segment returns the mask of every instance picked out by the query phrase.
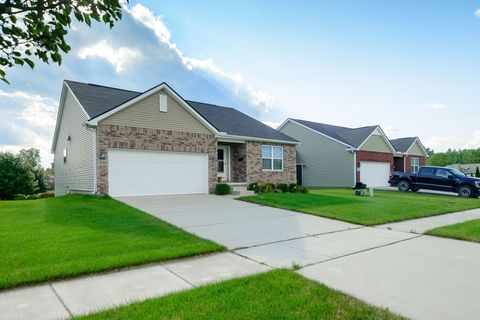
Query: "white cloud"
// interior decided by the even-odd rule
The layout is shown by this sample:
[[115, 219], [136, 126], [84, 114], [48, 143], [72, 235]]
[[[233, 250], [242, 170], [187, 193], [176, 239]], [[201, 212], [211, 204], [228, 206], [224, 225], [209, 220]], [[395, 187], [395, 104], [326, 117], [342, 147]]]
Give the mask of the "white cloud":
[[427, 105], [422, 108], [430, 109], [434, 109], [437, 110], [446, 109], [447, 107], [446, 105], [437, 103], [434, 103]]
[[142, 53], [138, 49], [134, 49], [126, 47], [121, 47], [115, 48], [111, 45], [105, 40], [99, 42], [90, 46], [84, 47], [78, 51], [78, 57], [82, 59], [86, 59], [90, 57], [96, 57], [104, 59], [114, 66], [117, 73], [124, 71], [127, 65], [131, 64], [135, 61], [137, 61], [142, 58]]
[[24, 106], [23, 110], [16, 115], [28, 124], [40, 127], [53, 127], [55, 124], [56, 110], [57, 102], [49, 97], [42, 96], [38, 94], [21, 91], [15, 91], [9, 92], [0, 90], [0, 97], [11, 99], [13, 104], [19, 104]]
[[54, 100], [48, 97], [40, 95], [36, 93], [21, 91], [11, 91], [11, 92], [0, 90], [0, 97], [2, 97], [2, 106], [15, 106], [17, 110], [21, 108], [21, 111], [16, 111], [7, 113], [7, 122], [2, 124], [3, 128], [11, 135], [15, 137], [17, 144], [4, 144], [0, 145], [0, 151], [7, 151], [15, 153], [24, 148], [36, 148], [40, 150], [43, 166], [49, 166], [53, 158], [50, 153], [51, 137], [55, 124], [56, 115], [56, 111], [58, 103]]
[[475, 148], [480, 148], [480, 130], [476, 129], [471, 138], [465, 143], [463, 148], [470, 149]]
[[387, 126], [382, 128], [386, 135], [389, 136], [393, 134], [395, 134], [399, 132], [399, 129], [391, 125], [389, 125]]
[[449, 148], [454, 149], [473, 149], [480, 148], [480, 130], [476, 129], [470, 137], [464, 138], [456, 136], [444, 136], [432, 137], [425, 140], [425, 145], [434, 150], [438, 152], [443, 152], [449, 149]]
[[244, 77], [238, 73], [228, 73], [215, 63], [213, 59], [199, 59], [187, 56], [177, 47], [177, 44], [171, 41], [171, 32], [162, 20], [160, 16], [155, 15], [151, 10], [141, 4], [137, 4], [130, 8], [125, 7], [126, 12], [131, 14], [133, 18], [141, 23], [145, 26], [153, 31], [160, 42], [166, 44], [169, 48], [180, 60], [188, 70], [202, 70], [215, 77], [224, 83], [226, 82], [230, 84], [237, 95], [245, 98], [252, 104], [265, 112], [272, 106], [274, 100], [273, 96], [263, 91], [254, 89], [244, 83]]
[[474, 12], [474, 13], [476, 17], [480, 17], [480, 8], [478, 9]]
[[282, 123], [267, 121], [263, 121], [261, 122], [275, 129], [279, 127], [281, 124]]

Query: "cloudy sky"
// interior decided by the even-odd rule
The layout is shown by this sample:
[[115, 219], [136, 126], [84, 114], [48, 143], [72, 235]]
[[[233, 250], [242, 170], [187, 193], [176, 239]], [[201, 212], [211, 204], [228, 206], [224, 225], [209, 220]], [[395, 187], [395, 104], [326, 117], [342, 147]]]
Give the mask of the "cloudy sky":
[[64, 58], [62, 66], [38, 64], [34, 70], [18, 67], [7, 70], [11, 85], [0, 84], [0, 150], [17, 151], [28, 146], [41, 149], [44, 166], [48, 166], [52, 159], [50, 148], [62, 83], [66, 79], [107, 85], [143, 91], [165, 80], [185, 98], [234, 107], [269, 124], [277, 124], [289, 117], [353, 127], [380, 124], [391, 138], [406, 136], [420, 136], [426, 146], [440, 152], [450, 148], [467, 148], [480, 147], [480, 114], [479, 110], [480, 74], [480, 1], [415, 0], [399, 1], [260, 1], [249, 0], [237, 1], [152, 1], [130, 1], [122, 21], [111, 30], [99, 24], [89, 28], [75, 23], [67, 38], [73, 49]]

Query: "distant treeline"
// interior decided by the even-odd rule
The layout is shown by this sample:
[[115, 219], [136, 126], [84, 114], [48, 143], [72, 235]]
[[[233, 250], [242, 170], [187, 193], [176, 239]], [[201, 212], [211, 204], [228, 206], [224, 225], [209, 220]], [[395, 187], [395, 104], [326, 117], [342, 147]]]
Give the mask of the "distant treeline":
[[476, 163], [480, 163], [480, 148], [476, 149], [452, 150], [450, 149], [445, 152], [435, 152], [432, 150], [427, 150], [430, 156], [427, 162], [428, 165], [437, 166], [444, 166], [456, 163], [465, 164]]

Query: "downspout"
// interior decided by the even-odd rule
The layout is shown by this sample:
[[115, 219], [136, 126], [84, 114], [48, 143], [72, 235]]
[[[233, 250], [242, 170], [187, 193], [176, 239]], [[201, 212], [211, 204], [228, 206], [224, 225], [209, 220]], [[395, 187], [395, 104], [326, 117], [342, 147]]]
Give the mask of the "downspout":
[[353, 151], [354, 164], [354, 168], [353, 179], [354, 183], [353, 186], [355, 186], [357, 182], [357, 177], [356, 179], [357, 171], [357, 157], [356, 150]]
[[356, 148], [347, 148], [346, 150], [353, 153], [353, 165], [354, 163], [353, 170], [354, 168], [353, 175], [353, 188], [356, 185], [357, 181], [356, 175], [357, 173], [357, 167], [356, 162], [357, 164]]

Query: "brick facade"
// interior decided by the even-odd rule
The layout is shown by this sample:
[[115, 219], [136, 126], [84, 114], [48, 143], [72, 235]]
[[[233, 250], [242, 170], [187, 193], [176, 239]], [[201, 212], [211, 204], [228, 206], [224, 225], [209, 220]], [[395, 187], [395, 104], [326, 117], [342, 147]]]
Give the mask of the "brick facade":
[[[209, 192], [214, 192], [217, 181], [217, 140], [213, 134], [203, 134], [144, 128], [106, 124], [100, 123], [97, 128], [96, 148], [97, 182], [97, 194], [108, 194], [108, 150], [113, 148], [124, 149], [200, 153], [208, 153], [209, 184]], [[247, 141], [243, 144], [230, 144], [231, 166], [231, 180], [237, 182], [252, 182], [291, 183], [296, 181], [296, 150], [294, 145], [272, 144], [283, 146], [284, 150], [284, 171], [262, 171], [261, 147], [264, 143]]]
[[97, 164], [97, 194], [108, 194], [108, 148], [114, 148], [143, 150], [185, 152], [196, 153], [208, 153], [209, 187], [210, 192], [214, 191], [217, 180], [217, 142], [213, 134], [206, 134], [182, 132], [114, 125], [103, 124], [99, 124], [97, 128], [96, 154]]
[[414, 158], [419, 158], [419, 166], [424, 166], [425, 164], [425, 157], [423, 156], [418, 156], [412, 155], [414, 156], [408, 155], [407, 154], [405, 161], [405, 167], [406, 167], [404, 172], [411, 172], [411, 159]]
[[[249, 183], [254, 182], [267, 183], [296, 183], [296, 149], [295, 145], [284, 144], [266, 143], [247, 141], [246, 144], [246, 182]], [[274, 145], [283, 146], [283, 171], [264, 171], [262, 168], [262, 153], [261, 146], [263, 145]]]
[[405, 172], [411, 172], [411, 159], [414, 158], [419, 158], [419, 166], [424, 166], [426, 160], [424, 156], [406, 155], [408, 156], [399, 157], [395, 157], [394, 164], [394, 171]]
[[391, 171], [393, 171], [394, 167], [394, 158], [392, 153], [387, 153], [368, 151], [357, 151], [356, 158], [356, 169], [357, 167], [356, 174], [356, 181], [360, 181], [360, 161], [381, 162], [389, 162]]

